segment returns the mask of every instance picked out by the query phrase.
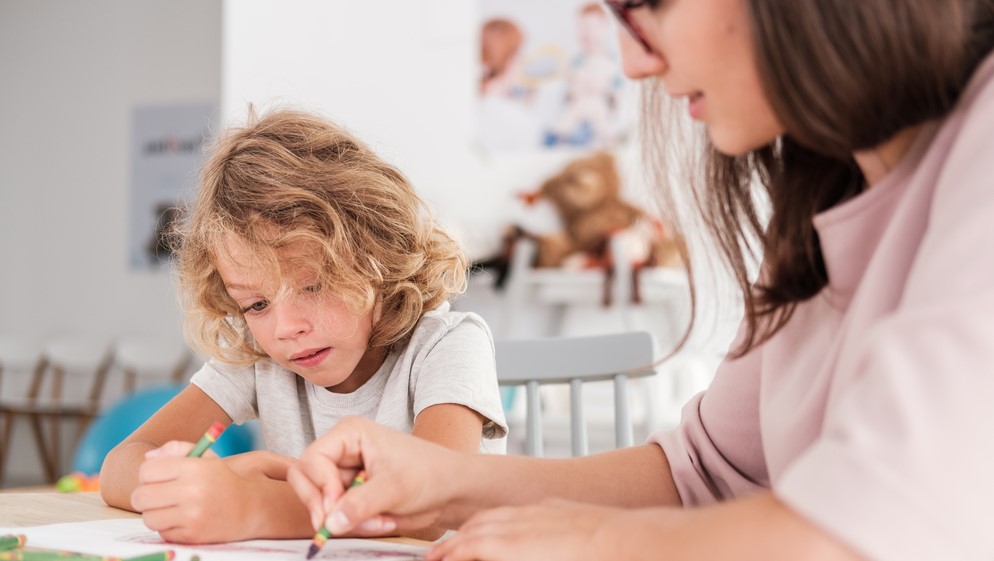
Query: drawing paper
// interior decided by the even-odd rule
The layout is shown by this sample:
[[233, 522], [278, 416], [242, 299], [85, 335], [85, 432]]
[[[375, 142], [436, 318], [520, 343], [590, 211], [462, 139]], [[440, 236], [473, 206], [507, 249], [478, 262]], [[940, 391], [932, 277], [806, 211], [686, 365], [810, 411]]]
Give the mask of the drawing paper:
[[[165, 543], [158, 533], [147, 528], [140, 518], [132, 518], [46, 525], [42, 526], [0, 528], [0, 534], [26, 534], [28, 547], [58, 549], [107, 556], [127, 557], [171, 549], [176, 552], [176, 561], [187, 561], [192, 555], [199, 555], [202, 561], [273, 561], [282, 560], [303, 561], [311, 543], [311, 539], [283, 540], [257, 540], [197, 546]], [[426, 547], [363, 539], [332, 539], [327, 541], [314, 560], [361, 561], [413, 561], [423, 559]]]

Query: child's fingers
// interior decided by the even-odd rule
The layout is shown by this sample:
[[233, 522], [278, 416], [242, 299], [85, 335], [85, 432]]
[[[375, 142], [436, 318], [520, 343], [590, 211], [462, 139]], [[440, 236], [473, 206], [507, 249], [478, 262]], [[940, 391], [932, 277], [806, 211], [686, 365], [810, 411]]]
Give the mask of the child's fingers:
[[193, 443], [181, 441], [170, 441], [160, 447], [146, 452], [145, 457], [147, 459], [169, 457], [186, 456], [194, 447]]
[[176, 494], [167, 489], [161, 489], [156, 486], [145, 485], [141, 485], [134, 490], [130, 497], [132, 506], [139, 512], [143, 513], [165, 509], [177, 505], [177, 500]]

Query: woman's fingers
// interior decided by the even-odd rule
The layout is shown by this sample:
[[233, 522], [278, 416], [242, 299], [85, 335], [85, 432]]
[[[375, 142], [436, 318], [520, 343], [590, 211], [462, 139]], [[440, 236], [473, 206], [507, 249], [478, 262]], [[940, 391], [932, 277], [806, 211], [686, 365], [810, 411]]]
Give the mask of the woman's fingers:
[[311, 523], [315, 530], [321, 527], [324, 523], [325, 518], [324, 501], [324, 494], [321, 488], [310, 478], [303, 473], [300, 464], [289, 467], [287, 475], [287, 480], [291, 487], [308, 510], [310, 514]]

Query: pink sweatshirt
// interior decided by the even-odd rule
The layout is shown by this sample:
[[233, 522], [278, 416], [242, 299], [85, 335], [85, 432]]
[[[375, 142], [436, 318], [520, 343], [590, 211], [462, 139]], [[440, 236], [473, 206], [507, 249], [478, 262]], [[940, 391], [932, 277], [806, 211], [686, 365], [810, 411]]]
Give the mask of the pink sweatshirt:
[[774, 338], [740, 359], [724, 361], [709, 389], [686, 405], [681, 426], [649, 437], [665, 449], [684, 505], [703, 505], [768, 488], [791, 509], [869, 559], [901, 561], [994, 561], [994, 56], [989, 56], [976, 72], [953, 112], [940, 122], [927, 125], [898, 166], [865, 193], [814, 218], [831, 282], [819, 295], [799, 305], [790, 321]]

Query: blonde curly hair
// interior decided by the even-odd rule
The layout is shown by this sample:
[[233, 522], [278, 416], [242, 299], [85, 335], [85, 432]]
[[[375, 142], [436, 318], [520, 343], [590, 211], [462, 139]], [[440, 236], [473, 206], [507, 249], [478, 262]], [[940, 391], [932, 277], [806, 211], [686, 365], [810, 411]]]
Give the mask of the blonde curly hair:
[[[308, 282], [330, 289], [359, 316], [379, 307], [369, 344], [370, 348], [390, 346], [406, 338], [424, 312], [435, 308], [465, 289], [467, 264], [459, 245], [434, 223], [427, 208], [404, 175], [342, 127], [311, 114], [287, 109], [275, 110], [259, 118], [250, 107], [247, 125], [228, 129], [217, 140], [200, 176], [199, 192], [180, 220], [173, 238], [180, 298], [185, 314], [184, 330], [190, 346], [215, 358], [237, 364], [249, 364], [267, 356], [254, 342], [241, 310], [227, 292], [215, 264], [233, 238], [252, 249], [251, 269], [266, 272], [283, 293], [300, 288], [291, 285], [285, 272], [308, 269]], [[287, 250], [304, 247], [305, 253]]]

